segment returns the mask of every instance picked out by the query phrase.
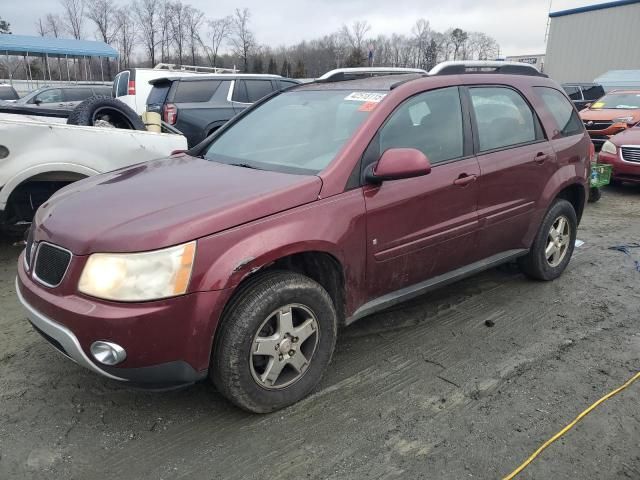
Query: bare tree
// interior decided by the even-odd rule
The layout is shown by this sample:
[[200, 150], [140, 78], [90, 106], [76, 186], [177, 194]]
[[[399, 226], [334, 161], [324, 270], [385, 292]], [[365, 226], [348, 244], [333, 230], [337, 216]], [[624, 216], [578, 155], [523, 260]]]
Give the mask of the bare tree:
[[62, 32], [63, 29], [62, 20], [59, 16], [49, 13], [45, 18], [47, 33], [54, 37], [58, 38]]
[[187, 19], [190, 6], [183, 4], [181, 0], [178, 0], [169, 4], [169, 14], [170, 36], [175, 46], [179, 65], [183, 63], [183, 57], [185, 48], [187, 43], [188, 25], [188, 19]]
[[41, 16], [35, 23], [38, 34], [42, 37], [46, 36], [48, 32], [48, 30], [46, 26], [46, 19], [42, 20], [44, 19]]
[[243, 70], [248, 72], [248, 58], [255, 46], [255, 38], [253, 33], [249, 28], [250, 17], [251, 15], [249, 9], [245, 8], [242, 10], [236, 8], [233, 18], [233, 34], [230, 38], [234, 52], [243, 62]]
[[208, 21], [208, 30], [210, 46], [206, 47], [205, 50], [209, 59], [211, 66], [215, 67], [217, 64], [219, 50], [224, 41], [228, 39], [229, 37], [232, 24], [232, 17], [229, 16]]
[[161, 62], [165, 62], [169, 59], [171, 44], [171, 20], [172, 8], [171, 3], [167, 0], [162, 0], [159, 6], [159, 28], [161, 52]]
[[124, 7], [117, 10], [116, 13], [116, 21], [118, 25], [118, 34], [116, 40], [118, 44], [120, 52], [120, 60], [122, 68], [129, 68], [131, 64], [131, 58], [133, 50], [136, 44], [137, 34], [137, 26], [128, 8]]
[[81, 39], [82, 35], [83, 21], [85, 4], [85, 0], [59, 0], [62, 6], [66, 17], [64, 21], [66, 30], [76, 39]]
[[159, 6], [156, 0], [136, 0], [133, 5], [133, 11], [135, 18], [140, 30], [140, 37], [145, 48], [152, 67], [155, 65], [155, 60], [156, 48], [159, 42], [158, 35], [158, 26]]
[[[113, 43], [118, 33], [120, 26], [117, 21], [117, 16], [114, 10], [112, 1], [108, 0], [93, 0], [87, 4], [86, 17], [90, 20], [95, 23], [100, 39], [107, 44]], [[111, 78], [111, 61], [107, 58], [107, 72], [108, 78]]]
[[187, 33], [187, 38], [191, 57], [192, 65], [196, 65], [197, 61], [197, 53], [198, 45], [202, 45], [202, 40], [200, 34], [200, 30], [204, 22], [205, 17], [203, 12], [195, 8], [189, 6], [186, 13]]
[[466, 42], [468, 38], [468, 34], [460, 28], [456, 28], [451, 31], [450, 36], [450, 41], [453, 48], [453, 60], [457, 59], [461, 49]]
[[348, 42], [352, 49], [363, 51], [363, 43], [364, 43], [366, 34], [370, 31], [371, 27], [367, 21], [354, 21], [350, 28], [346, 25], [342, 26], [341, 32], [343, 36]]
[[419, 68], [425, 68], [427, 56], [427, 52], [431, 43], [431, 30], [428, 21], [422, 18], [417, 20], [412, 30], [414, 36], [414, 40], [416, 44], [416, 57], [415, 66]]

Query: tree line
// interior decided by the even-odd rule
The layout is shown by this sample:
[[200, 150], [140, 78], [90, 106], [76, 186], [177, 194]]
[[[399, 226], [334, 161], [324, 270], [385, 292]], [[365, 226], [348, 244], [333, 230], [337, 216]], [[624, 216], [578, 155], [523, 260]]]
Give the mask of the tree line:
[[[482, 32], [467, 32], [460, 28], [451, 28], [443, 32], [434, 30], [426, 19], [418, 19], [409, 32], [373, 36], [369, 22], [358, 20], [344, 25], [337, 31], [312, 40], [305, 40], [294, 45], [277, 47], [261, 44], [253, 31], [251, 10], [237, 7], [230, 15], [210, 19], [200, 10], [181, 0], [135, 0], [131, 3], [119, 4], [113, 0], [59, 0], [60, 13], [47, 13], [36, 20], [36, 31], [43, 36], [101, 40], [117, 49], [120, 55], [117, 64], [106, 63], [107, 76], [111, 77], [118, 70], [139, 66], [150, 67], [160, 62], [167, 63], [229, 68], [236, 68], [244, 72], [278, 74], [290, 77], [316, 77], [333, 68], [364, 66], [368, 65], [424, 68], [429, 69], [441, 61], [465, 59], [493, 59], [499, 55], [499, 46], [493, 38]], [[95, 60], [87, 65], [90, 72], [98, 68]], [[74, 76], [82, 75], [82, 70], [79, 66], [74, 69]], [[39, 67], [35, 59], [33, 68], [45, 68], [42, 61]], [[56, 70], [56, 65], [52, 62], [46, 68]]]

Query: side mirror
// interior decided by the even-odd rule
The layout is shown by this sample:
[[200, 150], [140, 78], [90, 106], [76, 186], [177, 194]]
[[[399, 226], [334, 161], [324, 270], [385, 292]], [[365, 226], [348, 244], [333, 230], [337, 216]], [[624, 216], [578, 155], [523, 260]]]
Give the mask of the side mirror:
[[33, 102], [34, 104], [39, 105], [42, 103], [42, 100], [36, 98]]
[[412, 148], [393, 148], [385, 151], [377, 163], [369, 167], [365, 177], [368, 182], [376, 184], [385, 181], [410, 178], [426, 175], [431, 172], [431, 165], [426, 155], [419, 150]]
[[587, 109], [591, 107], [592, 105], [592, 103], [590, 102], [588, 103], [586, 103], [583, 108]]

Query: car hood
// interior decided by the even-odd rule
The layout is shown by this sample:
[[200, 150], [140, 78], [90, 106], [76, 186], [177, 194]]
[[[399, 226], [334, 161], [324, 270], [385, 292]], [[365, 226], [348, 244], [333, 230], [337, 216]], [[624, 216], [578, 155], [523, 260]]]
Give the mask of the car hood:
[[587, 108], [580, 111], [580, 116], [584, 121], [595, 120], [593, 121], [604, 120], [609, 121], [615, 118], [626, 117], [633, 116], [635, 123], [640, 122], [640, 109], [591, 109]]
[[636, 145], [640, 146], [640, 128], [638, 127], [627, 129], [620, 133], [610, 138], [610, 141], [617, 146], [628, 145]]
[[183, 243], [316, 200], [321, 188], [320, 177], [286, 174], [227, 165], [184, 155], [180, 155], [145, 163], [89, 178], [72, 184], [59, 191], [38, 210], [35, 219], [35, 241], [44, 240], [65, 247], [77, 255], [99, 252], [133, 252], [150, 250]]

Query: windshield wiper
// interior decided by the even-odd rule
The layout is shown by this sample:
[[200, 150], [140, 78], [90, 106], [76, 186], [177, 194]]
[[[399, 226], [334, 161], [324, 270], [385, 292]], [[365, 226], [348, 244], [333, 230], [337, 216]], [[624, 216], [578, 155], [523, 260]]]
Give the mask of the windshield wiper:
[[253, 169], [261, 170], [261, 169], [255, 166], [245, 163], [231, 163], [227, 165], [229, 165], [246, 168]]

